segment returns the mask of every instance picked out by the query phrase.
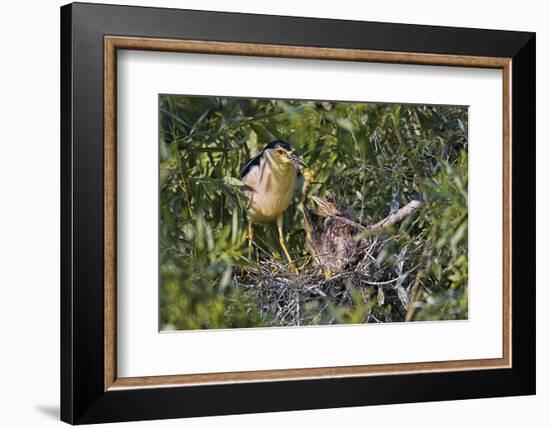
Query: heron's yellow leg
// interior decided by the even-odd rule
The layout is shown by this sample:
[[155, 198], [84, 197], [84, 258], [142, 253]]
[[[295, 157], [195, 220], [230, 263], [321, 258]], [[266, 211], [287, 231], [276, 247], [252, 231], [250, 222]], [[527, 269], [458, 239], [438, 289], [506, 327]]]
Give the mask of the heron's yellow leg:
[[254, 231], [252, 223], [248, 223], [248, 256], [250, 260], [252, 257], [253, 243]]
[[283, 229], [283, 218], [282, 214], [277, 217], [277, 223], [279, 239], [279, 242], [288, 260], [290, 267], [293, 269], [298, 273], [298, 271], [295, 266], [287, 249], [286, 246]]

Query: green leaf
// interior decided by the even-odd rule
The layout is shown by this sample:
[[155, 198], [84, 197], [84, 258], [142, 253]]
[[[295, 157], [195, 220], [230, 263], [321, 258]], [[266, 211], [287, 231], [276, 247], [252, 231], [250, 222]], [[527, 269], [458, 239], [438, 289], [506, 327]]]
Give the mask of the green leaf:
[[228, 176], [225, 176], [223, 180], [227, 185], [232, 186], [241, 187], [246, 185], [242, 182], [242, 181], [237, 178]]
[[385, 297], [382, 287], [378, 287], [377, 296], [377, 302], [379, 306], [383, 306], [384, 305]]

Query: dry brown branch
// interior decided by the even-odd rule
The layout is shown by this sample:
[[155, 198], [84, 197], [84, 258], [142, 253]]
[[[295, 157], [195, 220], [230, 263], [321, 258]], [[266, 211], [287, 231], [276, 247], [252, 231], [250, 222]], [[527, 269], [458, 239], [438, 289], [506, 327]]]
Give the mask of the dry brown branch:
[[413, 200], [406, 205], [377, 223], [366, 226], [354, 221], [334, 214], [330, 214], [330, 217], [344, 224], [358, 229], [362, 231], [378, 231], [386, 227], [391, 226], [401, 221], [406, 217], [419, 208], [423, 204], [419, 201]]
[[420, 201], [414, 200], [395, 212], [391, 214], [384, 219], [372, 225], [366, 227], [367, 230], [374, 231], [380, 230], [384, 228], [395, 224], [399, 222], [416, 210], [422, 205]]

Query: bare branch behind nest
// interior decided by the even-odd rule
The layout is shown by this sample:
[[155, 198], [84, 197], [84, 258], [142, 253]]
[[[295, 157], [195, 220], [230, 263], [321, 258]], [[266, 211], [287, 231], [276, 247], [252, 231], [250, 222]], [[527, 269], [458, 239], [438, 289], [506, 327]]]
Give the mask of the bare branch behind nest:
[[386, 227], [391, 226], [401, 221], [410, 214], [418, 209], [423, 204], [419, 201], [413, 200], [406, 205], [377, 223], [366, 226], [349, 219], [336, 215], [331, 214], [330, 217], [343, 224], [353, 227], [362, 231], [378, 231]]
[[383, 229], [385, 227], [393, 225], [399, 222], [416, 210], [423, 204], [420, 201], [414, 200], [395, 212], [391, 214], [384, 219], [372, 225], [367, 226], [366, 229], [371, 231], [375, 231]]

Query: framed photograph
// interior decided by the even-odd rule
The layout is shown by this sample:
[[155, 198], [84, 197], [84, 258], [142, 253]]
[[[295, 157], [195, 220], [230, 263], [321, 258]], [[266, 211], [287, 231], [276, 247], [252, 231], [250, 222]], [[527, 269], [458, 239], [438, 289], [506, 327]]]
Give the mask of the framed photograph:
[[75, 424], [535, 394], [535, 37], [533, 33], [75, 3], [61, 7], [61, 190], [62, 194], [61, 371], [61, 419]]

